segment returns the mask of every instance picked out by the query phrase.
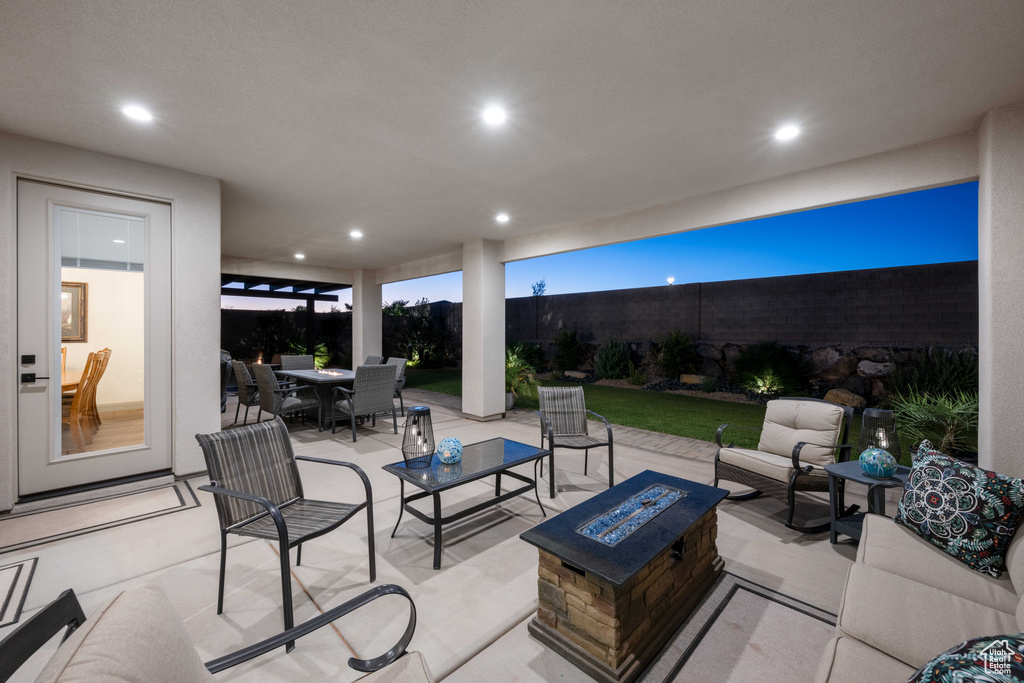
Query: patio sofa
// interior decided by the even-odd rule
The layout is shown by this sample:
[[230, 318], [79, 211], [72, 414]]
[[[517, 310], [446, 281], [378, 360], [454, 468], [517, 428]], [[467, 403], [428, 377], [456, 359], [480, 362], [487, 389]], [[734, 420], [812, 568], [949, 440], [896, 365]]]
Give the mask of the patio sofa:
[[1021, 535], [1016, 535], [1006, 554], [1007, 569], [996, 579], [971, 569], [885, 516], [867, 515], [856, 561], [850, 568], [837, 622], [837, 633], [826, 650], [815, 679], [820, 683], [905, 682], [915, 671], [941, 653], [971, 638], [1019, 633], [1024, 630], [1024, 546]]

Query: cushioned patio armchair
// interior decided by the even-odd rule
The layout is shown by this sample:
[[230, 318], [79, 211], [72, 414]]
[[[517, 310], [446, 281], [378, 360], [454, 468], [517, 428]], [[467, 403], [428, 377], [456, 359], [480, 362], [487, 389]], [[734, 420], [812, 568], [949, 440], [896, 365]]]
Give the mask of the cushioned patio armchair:
[[[614, 485], [613, 446], [612, 430], [608, 420], [594, 412], [586, 409], [583, 389], [579, 386], [572, 387], [538, 387], [538, 393], [540, 410], [536, 411], [541, 420], [541, 448], [545, 448], [545, 439], [551, 452], [549, 458], [550, 480], [549, 498], [555, 498], [554, 451], [556, 447], [574, 449], [581, 449], [585, 450], [584, 475], [588, 472], [589, 448], [606, 446], [608, 450], [609, 468], [609, 489]], [[605, 439], [589, 435], [587, 413], [605, 422]], [[541, 460], [541, 475], [543, 475], [543, 460]]]
[[[789, 506], [786, 526], [802, 532], [813, 533], [828, 530], [829, 524], [800, 528], [793, 525], [796, 492], [828, 492], [828, 477], [823, 465], [838, 461], [848, 461], [852, 445], [848, 441], [853, 413], [853, 408], [811, 398], [782, 398], [768, 402], [762, 428], [748, 428], [721, 424], [716, 433], [716, 443], [720, 447], [715, 457], [715, 487], [720, 479], [735, 482], [755, 490], [746, 494], [729, 496], [729, 500], [747, 500], [766, 494], [784, 502]], [[723, 445], [722, 438], [726, 429], [748, 429], [761, 432], [757, 450], [738, 448], [734, 444]]]
[[305, 386], [291, 388], [282, 386], [273, 370], [266, 364], [257, 364], [252, 366], [254, 370], [259, 390], [259, 401], [260, 409], [257, 416], [257, 422], [261, 417], [263, 411], [267, 412], [274, 416], [300, 414], [304, 424], [306, 411], [315, 409], [318, 417], [318, 425], [322, 424], [321, 413], [321, 403], [315, 392], [315, 387]]
[[142, 584], [130, 587], [105, 602], [87, 620], [73, 590], [66, 590], [54, 601], [39, 611], [0, 642], [0, 681], [6, 681], [55, 635], [65, 631], [61, 644], [36, 679], [37, 683], [82, 683], [98, 681], [144, 681], [148, 683], [205, 683], [217, 680], [212, 674], [234, 667], [296, 640], [386, 595], [399, 595], [410, 601], [409, 623], [398, 642], [382, 655], [371, 659], [349, 658], [348, 665], [357, 671], [373, 673], [358, 680], [398, 683], [431, 683], [429, 671], [419, 653], [406, 651], [415, 631], [417, 610], [409, 594], [399, 586], [391, 584], [376, 587], [291, 629], [225, 656], [203, 664], [182, 621], [161, 589], [153, 585]]
[[[223, 613], [227, 534], [235, 534], [279, 542], [285, 629], [293, 626], [289, 549], [298, 547], [296, 565], [301, 565], [302, 544], [337, 528], [362, 510], [366, 509], [370, 582], [375, 581], [375, 556], [371, 484], [359, 466], [347, 462], [294, 455], [287, 429], [280, 417], [274, 420], [209, 434], [195, 435], [203, 451], [211, 483], [198, 489], [213, 493], [221, 528], [221, 557], [219, 579], [217, 613]], [[344, 467], [352, 470], [362, 480], [366, 499], [356, 504], [305, 499], [297, 460]]]

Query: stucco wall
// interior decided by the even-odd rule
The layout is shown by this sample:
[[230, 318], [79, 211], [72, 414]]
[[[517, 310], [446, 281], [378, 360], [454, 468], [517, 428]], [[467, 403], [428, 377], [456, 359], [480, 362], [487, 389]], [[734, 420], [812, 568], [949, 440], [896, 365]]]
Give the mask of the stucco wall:
[[169, 201], [172, 205], [173, 349], [173, 434], [174, 470], [178, 475], [205, 470], [203, 459], [193, 434], [219, 430], [219, 396], [220, 180], [31, 138], [0, 132], [0, 415], [5, 416], [0, 422], [0, 510], [9, 509], [17, 498], [16, 371], [17, 334], [16, 321], [16, 178], [22, 176], [79, 187]]

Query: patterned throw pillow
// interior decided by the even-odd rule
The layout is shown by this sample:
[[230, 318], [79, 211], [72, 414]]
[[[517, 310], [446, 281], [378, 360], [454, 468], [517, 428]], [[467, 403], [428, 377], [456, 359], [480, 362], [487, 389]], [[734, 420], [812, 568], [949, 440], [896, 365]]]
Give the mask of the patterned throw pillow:
[[970, 681], [998, 683], [1024, 683], [1024, 634], [985, 637], [970, 640], [943, 653], [929, 662], [911, 677], [907, 683], [964, 683]]
[[1024, 512], [1024, 481], [982, 469], [941, 453], [929, 452], [919, 458], [912, 468], [894, 520], [973, 569], [998, 578], [1005, 565], [1005, 554]]

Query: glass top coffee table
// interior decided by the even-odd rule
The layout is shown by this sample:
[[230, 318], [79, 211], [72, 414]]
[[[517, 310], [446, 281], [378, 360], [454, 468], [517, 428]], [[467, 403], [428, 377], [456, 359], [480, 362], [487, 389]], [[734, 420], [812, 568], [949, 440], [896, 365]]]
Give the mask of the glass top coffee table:
[[[441, 538], [442, 525], [457, 521], [482, 510], [533, 490], [542, 514], [546, 515], [537, 490], [537, 463], [551, 451], [507, 439], [497, 438], [464, 446], [461, 461], [454, 464], [443, 464], [435, 453], [426, 467], [410, 467], [404, 461], [386, 465], [382, 469], [398, 477], [401, 485], [399, 518], [391, 535], [393, 539], [405, 511], [434, 527], [434, 546], [433, 569], [440, 569], [442, 545]], [[441, 516], [440, 492], [495, 475], [495, 494], [493, 498], [446, 517]], [[428, 515], [412, 507], [409, 503], [429, 496], [433, 498], [433, 516]], [[507, 492], [501, 490], [502, 475], [524, 482], [526, 485]], [[530, 462], [534, 462], [534, 475], [532, 479], [509, 469]], [[423, 490], [407, 497], [404, 491], [407, 482]]]

